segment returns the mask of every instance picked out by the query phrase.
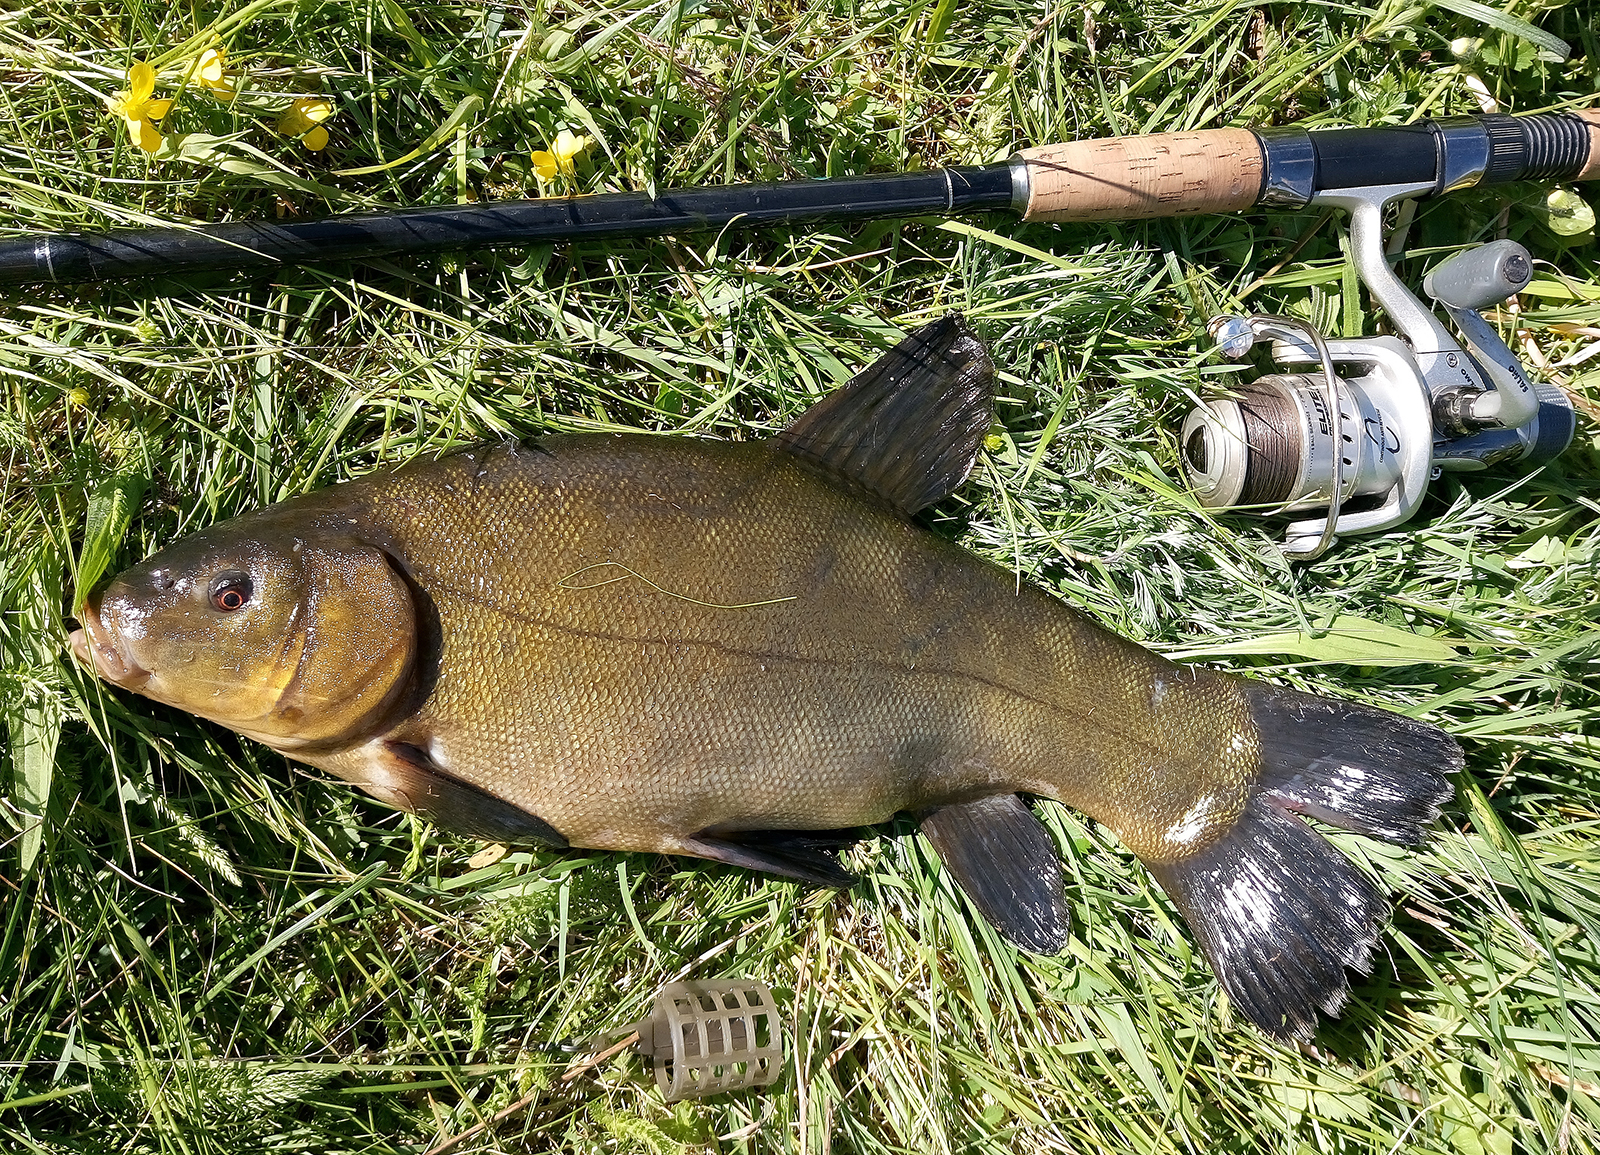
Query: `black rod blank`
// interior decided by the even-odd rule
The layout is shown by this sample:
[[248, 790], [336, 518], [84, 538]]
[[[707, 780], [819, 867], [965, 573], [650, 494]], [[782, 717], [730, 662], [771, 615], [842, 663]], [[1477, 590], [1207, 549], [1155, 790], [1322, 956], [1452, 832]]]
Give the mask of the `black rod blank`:
[[1009, 164], [853, 178], [675, 189], [656, 194], [620, 193], [423, 208], [291, 222], [248, 221], [188, 228], [125, 229], [101, 234], [44, 234], [0, 243], [0, 285], [79, 282], [227, 269], [256, 269], [333, 260], [349, 260], [564, 240], [654, 236], [715, 229], [911, 217], [931, 213], [961, 213], [1010, 208], [1014, 192]]

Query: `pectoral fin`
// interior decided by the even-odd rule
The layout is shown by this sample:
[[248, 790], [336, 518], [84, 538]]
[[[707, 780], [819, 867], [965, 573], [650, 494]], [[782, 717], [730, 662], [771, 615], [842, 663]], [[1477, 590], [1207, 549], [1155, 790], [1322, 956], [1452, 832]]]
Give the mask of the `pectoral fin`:
[[1050, 838], [1027, 804], [1014, 793], [936, 809], [921, 818], [921, 828], [965, 893], [992, 924], [1013, 944], [1036, 953], [1058, 953], [1065, 947], [1069, 930], [1060, 862]]
[[783, 447], [878, 495], [909, 515], [941, 500], [962, 484], [972, 467], [992, 419], [992, 364], [985, 348], [958, 314], [951, 314], [917, 329], [830, 396], [810, 408], [775, 440]]
[[847, 887], [857, 882], [857, 876], [843, 868], [837, 857], [838, 850], [860, 839], [854, 830], [830, 831], [780, 831], [741, 831], [735, 836], [716, 836], [703, 833], [684, 840], [679, 847], [681, 853], [829, 887]]
[[531, 843], [559, 849], [567, 847], [567, 840], [545, 821], [510, 802], [450, 775], [421, 747], [405, 742], [379, 741], [367, 751], [366, 768], [369, 779], [356, 783], [383, 801], [432, 820], [455, 833], [506, 843]]

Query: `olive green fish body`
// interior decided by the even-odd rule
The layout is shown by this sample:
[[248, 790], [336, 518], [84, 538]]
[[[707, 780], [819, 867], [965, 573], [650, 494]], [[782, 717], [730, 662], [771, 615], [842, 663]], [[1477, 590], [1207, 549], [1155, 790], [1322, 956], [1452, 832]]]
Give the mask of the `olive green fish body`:
[[[1062, 604], [771, 446], [604, 435], [548, 439], [535, 447], [486, 449], [405, 469], [349, 495], [358, 533], [388, 543], [435, 608], [443, 634], [436, 681], [418, 709], [382, 736], [423, 747], [440, 767], [536, 814], [576, 846], [674, 852], [699, 831], [848, 828], [991, 793], [1023, 791], [1063, 799], [1105, 820], [1140, 854], [1163, 856], [1164, 837], [1190, 848], [1236, 813], [1255, 751], [1245, 703], [1227, 678], [1174, 665], [1093, 625]], [[383, 778], [359, 748], [308, 759], [358, 783]]]
[[834, 856], [847, 831], [909, 811], [976, 906], [1019, 946], [1056, 952], [1069, 935], [1059, 859], [1023, 794], [1061, 799], [1101, 820], [1144, 861], [1182, 912], [1235, 1004], [1271, 1034], [1304, 1037], [1348, 995], [1345, 967], [1364, 968], [1388, 907], [1370, 881], [1299, 815], [1392, 841], [1417, 842], [1448, 795], [1461, 750], [1439, 730], [1384, 712], [1174, 664], [1096, 626], [1060, 602], [918, 525], [912, 515], [955, 490], [969, 472], [991, 420], [989, 356], [957, 317], [924, 326], [776, 437], [756, 445], [618, 434], [553, 437], [531, 445], [485, 447], [380, 473], [220, 524], [169, 546], [89, 598], [72, 648], [107, 680], [219, 722], [457, 831], [500, 840], [693, 855], [836, 886], [853, 880]]

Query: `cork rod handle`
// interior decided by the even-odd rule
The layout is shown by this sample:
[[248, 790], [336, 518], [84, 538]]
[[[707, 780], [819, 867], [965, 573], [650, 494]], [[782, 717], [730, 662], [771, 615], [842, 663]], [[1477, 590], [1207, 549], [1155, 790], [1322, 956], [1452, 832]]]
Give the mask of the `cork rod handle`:
[[1261, 193], [1264, 161], [1261, 144], [1252, 132], [1242, 129], [1216, 129], [1184, 133], [1164, 133], [1064, 143], [1025, 149], [1016, 155], [1026, 164], [1030, 191], [1024, 220], [1049, 222], [1119, 220], [1227, 212], [1250, 208]]
[[1520, 180], [1600, 180], [1600, 108], [1568, 113], [1456, 118], [1398, 126], [1339, 129], [1218, 129], [1069, 142], [1024, 149], [1011, 162], [1026, 169], [1027, 195], [1024, 220], [1046, 222], [1121, 220], [1230, 212], [1257, 206], [1296, 207], [1308, 204], [1316, 192], [1352, 187], [1437, 184], [1435, 192]]
[[1579, 180], [1600, 180], [1600, 109], [1590, 109], [1575, 112], [1578, 118], [1587, 124], [1590, 146], [1587, 164], [1579, 171], [1574, 179]]

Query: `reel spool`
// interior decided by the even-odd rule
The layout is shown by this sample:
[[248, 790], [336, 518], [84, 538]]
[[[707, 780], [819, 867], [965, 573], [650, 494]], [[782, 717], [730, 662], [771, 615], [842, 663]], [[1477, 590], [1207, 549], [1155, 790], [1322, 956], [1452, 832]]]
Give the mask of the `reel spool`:
[[1215, 401], [1188, 414], [1181, 431], [1184, 465], [1197, 496], [1207, 508], [1244, 508], [1280, 513], [1305, 513], [1328, 507], [1336, 457], [1341, 499], [1379, 496], [1395, 484], [1399, 471], [1396, 434], [1385, 427], [1383, 414], [1354, 383], [1340, 379], [1336, 402], [1344, 430], [1335, 442], [1323, 381], [1305, 373], [1265, 375], [1240, 388], [1238, 398]]
[[1314, 356], [1321, 374], [1270, 374], [1243, 386], [1237, 399], [1220, 399], [1191, 412], [1181, 430], [1184, 464], [1196, 493], [1208, 508], [1250, 508], [1269, 513], [1296, 513], [1328, 508], [1333, 522], [1347, 498], [1380, 496], [1394, 486], [1404, 472], [1398, 436], [1384, 424], [1388, 415], [1370, 400], [1382, 368], [1373, 361], [1367, 375], [1347, 381], [1334, 372], [1333, 355], [1324, 337], [1310, 326], [1293, 318], [1261, 316], [1217, 319], [1210, 330], [1224, 352], [1240, 358], [1260, 339], [1278, 335], [1284, 361]]
[[1210, 401], [1189, 412], [1180, 431], [1181, 467], [1203, 507], [1269, 516], [1321, 514], [1289, 523], [1281, 549], [1294, 560], [1310, 560], [1327, 551], [1337, 534], [1376, 532], [1404, 522], [1420, 504], [1428, 482], [1445, 470], [1472, 471], [1511, 461], [1542, 465], [1566, 449], [1576, 428], [1572, 403], [1558, 387], [1529, 384], [1516, 357], [1478, 311], [1524, 289], [1532, 274], [1531, 258], [1521, 245], [1505, 240], [1463, 251], [1434, 268], [1425, 278], [1423, 291], [1444, 307], [1464, 339], [1459, 342], [1392, 273], [1382, 251], [1381, 212], [1390, 204], [1423, 191], [1419, 186], [1387, 186], [1318, 196], [1317, 201], [1350, 209], [1352, 253], [1358, 271], [1400, 335], [1328, 341], [1303, 321], [1269, 316], [1215, 318], [1209, 329], [1224, 359], [1241, 362], [1258, 343], [1271, 343], [1270, 359], [1288, 372], [1267, 373], [1239, 387], [1234, 396]]
[[667, 1103], [750, 1087], [772, 1084], [783, 1068], [782, 1038], [774, 995], [763, 983], [747, 980], [680, 982], [667, 985], [656, 998], [651, 1016], [625, 1029], [640, 1034], [635, 1051], [651, 1059], [656, 1082]]

